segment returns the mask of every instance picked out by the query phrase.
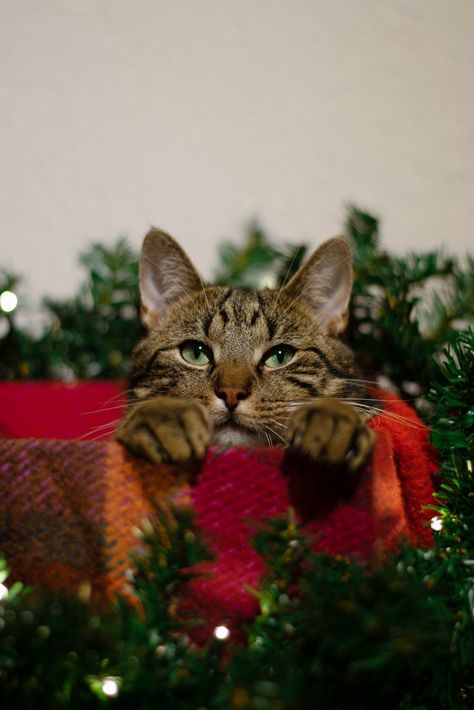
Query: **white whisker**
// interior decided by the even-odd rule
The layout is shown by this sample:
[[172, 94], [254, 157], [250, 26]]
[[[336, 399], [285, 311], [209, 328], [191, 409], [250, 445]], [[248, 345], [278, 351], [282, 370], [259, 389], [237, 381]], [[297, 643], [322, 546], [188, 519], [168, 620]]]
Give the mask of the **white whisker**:
[[425, 424], [413, 422], [414, 421], [402, 416], [386, 410], [380, 407], [370, 406], [356, 401], [346, 400], [346, 401], [357, 409], [371, 415], [371, 417], [379, 415], [379, 416], [391, 419], [396, 422], [415, 429], [423, 429]]
[[[121, 420], [121, 418], [118, 418], [111, 421], [97, 426], [90, 429], [84, 434], [79, 437], [75, 437], [74, 441], [79, 442], [87, 439], [91, 440], [90, 438], [94, 433], [99, 435], [94, 438], [99, 438], [103, 434], [109, 434], [113, 433], [116, 429], [118, 424]], [[110, 428], [110, 432], [105, 431]]]
[[[100, 408], [84, 412], [81, 412], [81, 416], [84, 416], [96, 414], [112, 411], [125, 411], [126, 407], [125, 402], [121, 404], [117, 404], [113, 406]], [[136, 402], [132, 402], [129, 404], [133, 404]]]
[[[265, 421], [261, 425], [263, 433], [267, 436], [268, 440], [271, 441], [269, 436], [268, 435], [267, 430], [270, 432], [279, 440], [284, 444], [286, 443], [284, 438], [277, 432]], [[269, 446], [271, 446], [271, 443], [269, 443]]]

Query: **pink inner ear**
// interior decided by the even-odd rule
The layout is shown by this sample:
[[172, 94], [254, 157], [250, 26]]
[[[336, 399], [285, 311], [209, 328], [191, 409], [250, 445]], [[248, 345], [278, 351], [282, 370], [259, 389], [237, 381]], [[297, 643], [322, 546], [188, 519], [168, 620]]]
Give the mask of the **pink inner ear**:
[[327, 324], [327, 330], [330, 335], [337, 335], [344, 331], [348, 324], [349, 316], [348, 309], [346, 311], [333, 316], [329, 320]]
[[351, 288], [351, 280], [345, 278], [344, 272], [335, 272], [332, 277], [338, 284], [332, 289], [328, 288], [326, 294], [323, 292], [318, 294], [319, 302], [316, 306], [321, 320], [330, 334], [336, 335], [342, 332], [347, 325], [349, 316], [348, 310]]
[[150, 329], [154, 327], [158, 324], [160, 320], [158, 312], [154, 310], [149, 309], [145, 304], [141, 303], [140, 310], [140, 319], [142, 323], [146, 328]]

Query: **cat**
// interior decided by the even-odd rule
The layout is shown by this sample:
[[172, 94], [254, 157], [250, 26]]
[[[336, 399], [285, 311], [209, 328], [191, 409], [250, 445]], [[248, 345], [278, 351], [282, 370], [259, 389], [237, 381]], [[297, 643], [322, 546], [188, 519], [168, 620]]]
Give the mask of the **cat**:
[[342, 237], [335, 237], [323, 243], [281, 290], [237, 288], [205, 285], [186, 254], [170, 235], [153, 227], [144, 239], [140, 263], [141, 318], [149, 333], [136, 347], [132, 357], [129, 404], [115, 437], [133, 452], [154, 462], [180, 464], [203, 459], [208, 445], [239, 446], [283, 446], [311, 461], [354, 472], [362, 467], [370, 455], [374, 440], [373, 433], [366, 423], [366, 410], [356, 404], [365, 393], [352, 353], [339, 338], [347, 323], [352, 281], [352, 255], [348, 243]]

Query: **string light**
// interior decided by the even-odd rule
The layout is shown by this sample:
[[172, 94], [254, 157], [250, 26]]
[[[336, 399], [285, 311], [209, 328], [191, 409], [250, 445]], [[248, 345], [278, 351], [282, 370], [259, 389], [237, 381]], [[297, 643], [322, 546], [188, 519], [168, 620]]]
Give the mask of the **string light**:
[[0, 293], [0, 307], [5, 313], [9, 313], [13, 311], [16, 307], [18, 303], [18, 299], [15, 293], [7, 290]]
[[0, 601], [6, 598], [8, 594], [8, 589], [4, 584], [0, 583]]
[[275, 289], [277, 286], [277, 276], [275, 272], [271, 271], [264, 272], [261, 276], [258, 281], [258, 289]]
[[111, 677], [105, 677], [101, 682], [101, 687], [104, 694], [109, 697], [116, 697], [119, 692], [119, 683], [117, 678]]
[[226, 626], [222, 625], [215, 627], [214, 632], [213, 632], [215, 637], [219, 640], [226, 640], [230, 635], [230, 631]]
[[432, 530], [439, 532], [443, 529], [443, 522], [440, 516], [434, 516], [431, 520], [430, 527], [431, 525]]

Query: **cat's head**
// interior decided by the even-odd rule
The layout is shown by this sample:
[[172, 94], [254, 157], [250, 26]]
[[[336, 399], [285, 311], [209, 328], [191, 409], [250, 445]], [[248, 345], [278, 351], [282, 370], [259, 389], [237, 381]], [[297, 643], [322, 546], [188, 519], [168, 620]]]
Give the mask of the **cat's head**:
[[188, 258], [171, 236], [153, 228], [145, 237], [140, 264], [140, 285], [143, 321], [149, 334], [134, 351], [130, 384], [133, 402], [159, 395], [197, 399], [209, 409], [214, 429], [213, 442], [235, 445], [285, 445], [286, 424], [292, 411], [303, 403], [319, 397], [355, 396], [358, 389], [353, 355], [338, 338], [347, 323], [352, 280], [351, 251], [345, 239], [337, 237], [323, 243], [282, 290], [255, 290], [205, 285]]

